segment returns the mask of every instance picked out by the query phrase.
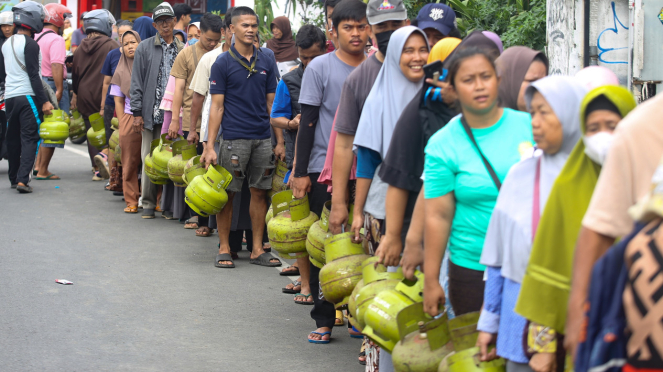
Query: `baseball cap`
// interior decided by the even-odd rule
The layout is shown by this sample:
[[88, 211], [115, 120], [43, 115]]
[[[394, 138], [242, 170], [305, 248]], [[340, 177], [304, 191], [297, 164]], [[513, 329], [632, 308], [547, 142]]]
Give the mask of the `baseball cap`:
[[401, 21], [407, 19], [407, 11], [402, 1], [403, 0], [369, 0], [367, 8], [367, 20], [370, 25], [374, 25], [382, 22], [394, 20]]
[[430, 3], [422, 7], [417, 16], [415, 22], [417, 27], [421, 29], [434, 28], [446, 36], [456, 27], [456, 15], [452, 8], [445, 4], [434, 3]]
[[167, 2], [162, 2], [162, 3], [158, 5], [154, 8], [152, 16], [153, 20], [155, 20], [160, 17], [165, 16], [171, 17], [175, 17], [175, 14], [171, 5]]

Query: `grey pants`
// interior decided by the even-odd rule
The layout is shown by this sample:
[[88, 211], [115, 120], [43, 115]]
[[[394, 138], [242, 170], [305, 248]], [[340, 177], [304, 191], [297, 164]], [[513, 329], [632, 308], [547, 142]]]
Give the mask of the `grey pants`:
[[520, 363], [514, 362], [510, 360], [507, 360], [506, 365], [506, 371], [509, 372], [533, 372], [532, 368], [526, 363]]
[[[145, 174], [144, 169], [143, 170], [143, 175], [141, 178], [141, 186], [142, 204], [144, 209], [156, 209], [157, 191], [158, 193], [157, 185], [153, 184]], [[143, 161], [149, 154], [152, 140], [159, 138], [161, 134], [161, 129], [162, 125], [154, 125], [153, 130], [145, 129], [142, 133], [141, 154], [141, 158]]]

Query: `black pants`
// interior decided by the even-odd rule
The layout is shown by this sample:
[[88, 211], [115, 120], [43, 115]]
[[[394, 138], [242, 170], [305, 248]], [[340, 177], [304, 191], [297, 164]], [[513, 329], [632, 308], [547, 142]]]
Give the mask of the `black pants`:
[[230, 231], [229, 238], [229, 243], [231, 252], [235, 252], [236, 253], [242, 251], [242, 246], [243, 238], [246, 237], [246, 243], [248, 252], [252, 252], [253, 237], [252, 236], [252, 230], [236, 230], [234, 231]]
[[43, 118], [41, 111], [41, 107], [37, 107], [33, 96], [22, 96], [6, 99], [6, 108], [8, 115], [7, 140], [7, 144], [9, 167], [8, 173], [11, 184], [23, 183], [27, 185], [31, 178], [31, 174], [34, 167], [39, 140], [39, 123]]
[[[110, 138], [112, 134], [112, 130], [113, 131], [111, 122], [115, 112], [115, 108], [116, 107], [105, 104], [104, 109], [104, 114], [103, 118], [104, 122], [106, 139], [106, 143], [109, 144]], [[113, 151], [116, 149], [110, 149]]]
[[0, 161], [4, 158], [8, 159], [7, 152], [6, 144], [7, 124], [7, 118], [5, 110], [0, 110]]
[[449, 299], [456, 316], [462, 315], [467, 313], [480, 311], [483, 304], [484, 290], [485, 283], [483, 279], [483, 271], [472, 270], [456, 265], [449, 261]]
[[[320, 289], [319, 277], [320, 269], [310, 263], [310, 278], [309, 283], [314, 302], [314, 305], [311, 311], [311, 318], [315, 320], [317, 328], [326, 327], [333, 328], [335, 321], [335, 309], [334, 304], [325, 300]], [[309, 174], [311, 181], [311, 190], [308, 196], [309, 200], [310, 210], [320, 216], [326, 202], [331, 200], [331, 194], [327, 192], [327, 185], [317, 183], [320, 173]]]

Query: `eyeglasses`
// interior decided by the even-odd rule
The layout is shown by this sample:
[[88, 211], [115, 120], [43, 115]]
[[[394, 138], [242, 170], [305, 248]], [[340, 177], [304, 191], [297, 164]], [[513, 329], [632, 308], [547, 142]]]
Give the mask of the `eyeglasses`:
[[175, 21], [175, 19], [174, 17], [170, 17], [172, 18], [162, 19], [156, 20], [155, 23], [159, 26], [163, 26], [164, 24], [168, 25], [172, 25]]

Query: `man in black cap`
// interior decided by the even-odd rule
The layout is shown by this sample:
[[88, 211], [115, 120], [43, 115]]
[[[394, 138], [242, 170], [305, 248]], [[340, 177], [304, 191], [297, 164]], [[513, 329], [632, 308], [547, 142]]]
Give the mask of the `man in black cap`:
[[[175, 24], [175, 13], [169, 3], [163, 2], [154, 9], [152, 17], [154, 21], [153, 25], [157, 31], [156, 35], [141, 42], [135, 52], [130, 92], [131, 100], [131, 107], [134, 117], [133, 130], [142, 133], [141, 158], [144, 159], [149, 154], [151, 141], [159, 137], [164, 119], [164, 112], [159, 107], [164, 94], [172, 66], [178, 53], [183, 49], [184, 44], [173, 36], [173, 31]], [[143, 177], [141, 181], [142, 191], [143, 218], [150, 219], [155, 217], [155, 210], [159, 211], [157, 204], [157, 186], [150, 181], [148, 177]]]
[[446, 37], [452, 37], [461, 38], [460, 33], [456, 26], [456, 16], [454, 10], [446, 4], [434, 3], [430, 3], [422, 7], [417, 16], [413, 24], [423, 30], [426, 34], [431, 50], [437, 42]]

